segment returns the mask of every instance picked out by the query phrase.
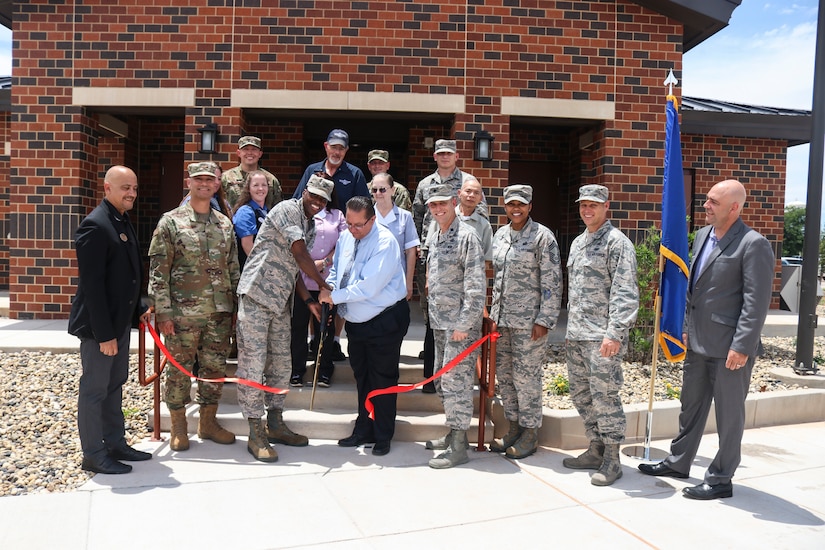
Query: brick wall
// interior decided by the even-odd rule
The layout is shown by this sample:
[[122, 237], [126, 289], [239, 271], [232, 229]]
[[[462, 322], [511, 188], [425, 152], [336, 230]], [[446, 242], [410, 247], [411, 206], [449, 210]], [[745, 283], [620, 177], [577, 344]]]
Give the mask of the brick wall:
[[[234, 166], [237, 137], [254, 133], [265, 139], [263, 165], [278, 176], [288, 197], [307, 164], [321, 159], [323, 136], [300, 113], [254, 112], [232, 106], [232, 90], [269, 90], [426, 94], [436, 103], [448, 93], [465, 97], [464, 110], [430, 121], [408, 112], [407, 144], [394, 144], [393, 170], [410, 189], [436, 167], [423, 138], [453, 136], [458, 140], [461, 168], [476, 175], [487, 188], [496, 226], [504, 222], [499, 189], [509, 183], [511, 161], [551, 160], [561, 167], [557, 203], [572, 206], [579, 184], [606, 184], [613, 194], [612, 219], [634, 240], [659, 219], [665, 118], [663, 81], [670, 68], [680, 77], [682, 25], [628, 1], [600, 2], [481, 0], [343, 2], [327, 0], [192, 0], [184, 4], [157, 0], [142, 3], [38, 0], [15, 3], [11, 139], [13, 150], [8, 169], [9, 282], [13, 317], [66, 316], [76, 274], [71, 243], [75, 226], [99, 200], [102, 175], [110, 163], [121, 162], [138, 167], [140, 199], [133, 215], [144, 247], [160, 213], [156, 199], [170, 200], [168, 185], [164, 165], [169, 152], [180, 154], [181, 164], [209, 158], [226, 168]], [[129, 135], [120, 139], [100, 132], [94, 111], [72, 104], [71, 88], [115, 86], [149, 89], [196, 88], [194, 103], [168, 116], [128, 114]], [[551, 120], [563, 131], [548, 130], [550, 119], [513, 119], [502, 112], [503, 98], [613, 102], [617, 111], [613, 120], [585, 122]], [[495, 135], [493, 162], [472, 161], [472, 137], [481, 129]], [[199, 154], [197, 129], [211, 121], [221, 128], [216, 155]], [[316, 112], [313, 116], [360, 125], [371, 119], [380, 126], [383, 115], [367, 112]], [[574, 206], [559, 216], [562, 245], [582, 229]], [[353, 149], [347, 160], [365, 168], [365, 150]], [[592, 130], [592, 146], [580, 151], [579, 136]], [[782, 183], [764, 178], [761, 199]], [[0, 279], [5, 251], [0, 247]], [[540, 150], [534, 140], [548, 144]]]
[[778, 308], [781, 283], [779, 268], [784, 230], [784, 208], [785, 198], [784, 187], [787, 143], [780, 140], [750, 139], [729, 137], [682, 135], [683, 164], [686, 169], [693, 169], [695, 173], [695, 184], [693, 206], [695, 214], [692, 221], [695, 229], [706, 225], [702, 205], [710, 188], [716, 183], [725, 179], [738, 179], [745, 187], [749, 195], [742, 214], [743, 222], [761, 233], [770, 241], [776, 258], [777, 272], [774, 281], [772, 307]]
[[[4, 150], [0, 150], [0, 185], [0, 288], [7, 289], [9, 282], [9, 246], [6, 236], [9, 232], [8, 218], [9, 204], [9, 156], [6, 155]], [[0, 113], [0, 147], [3, 147], [10, 139], [10, 125], [11, 113]]]

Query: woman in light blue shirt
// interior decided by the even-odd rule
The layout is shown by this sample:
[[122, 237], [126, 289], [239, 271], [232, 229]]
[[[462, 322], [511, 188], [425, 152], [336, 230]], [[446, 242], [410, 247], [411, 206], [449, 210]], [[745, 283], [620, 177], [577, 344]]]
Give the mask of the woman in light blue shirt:
[[394, 180], [387, 172], [373, 176], [371, 192], [375, 203], [376, 222], [390, 229], [397, 241], [401, 252], [401, 263], [404, 270], [407, 292], [407, 300], [411, 300], [413, 289], [413, 277], [418, 254], [418, 247], [420, 243], [411, 213], [395, 205], [392, 199], [392, 192]]

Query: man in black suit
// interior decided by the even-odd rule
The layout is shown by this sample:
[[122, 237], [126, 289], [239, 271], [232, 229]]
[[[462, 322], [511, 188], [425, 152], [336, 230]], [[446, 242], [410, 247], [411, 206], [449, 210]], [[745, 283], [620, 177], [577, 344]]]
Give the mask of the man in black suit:
[[776, 258], [766, 237], [742, 223], [740, 215], [747, 196], [744, 186], [736, 180], [725, 180], [714, 185], [708, 193], [704, 206], [709, 225], [699, 230], [694, 243], [683, 335], [687, 350], [683, 373], [678, 435], [671, 443], [670, 456], [658, 464], [639, 464], [639, 470], [648, 475], [687, 478], [704, 430], [711, 402], [715, 403], [716, 422], [720, 448], [710, 464], [701, 484], [683, 489], [684, 497], [701, 500], [732, 497], [733, 491], [731, 480], [741, 460], [741, 443], [745, 421], [745, 404], [755, 357], [762, 353], [761, 334], [771, 300]]
[[123, 166], [114, 166], [107, 171], [104, 182], [104, 200], [81, 223], [76, 232], [75, 243], [79, 274], [78, 291], [73, 301], [68, 328], [69, 333], [79, 337], [82, 368], [78, 400], [78, 427], [83, 454], [82, 469], [96, 473], [119, 474], [131, 472], [132, 467], [119, 461], [149, 460], [152, 454], [132, 449], [125, 440], [125, 425], [122, 409], [122, 387], [128, 376], [130, 332], [138, 320], [149, 323], [150, 309], [142, 302], [143, 273], [138, 242], [127, 213], [134, 205], [137, 195], [137, 178], [132, 170]]

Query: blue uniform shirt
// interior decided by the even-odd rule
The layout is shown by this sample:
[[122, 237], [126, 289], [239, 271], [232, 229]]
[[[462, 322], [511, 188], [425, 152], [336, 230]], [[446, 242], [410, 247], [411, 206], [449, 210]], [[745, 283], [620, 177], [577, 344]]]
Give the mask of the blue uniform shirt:
[[373, 221], [373, 226], [369, 233], [358, 243], [358, 249], [345, 287], [341, 289], [341, 280], [353, 257], [356, 241], [350, 231], [345, 231], [340, 235], [333, 258], [333, 265], [326, 281], [333, 289], [331, 297], [334, 304], [347, 304], [343, 316], [348, 322], [361, 323], [368, 321], [399, 301], [406, 298], [406, 282], [400, 259], [400, 250], [394, 235], [386, 228]]

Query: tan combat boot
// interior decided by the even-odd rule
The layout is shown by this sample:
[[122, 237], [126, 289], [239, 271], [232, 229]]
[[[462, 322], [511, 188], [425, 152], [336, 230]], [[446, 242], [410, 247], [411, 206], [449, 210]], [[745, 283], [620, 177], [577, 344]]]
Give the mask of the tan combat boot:
[[248, 418], [249, 428], [248, 451], [255, 459], [264, 462], [276, 462], [278, 458], [277, 452], [270, 446], [267, 440], [265, 426], [262, 418]]
[[429, 467], [436, 469], [447, 469], [470, 461], [467, 454], [468, 443], [466, 430], [452, 430], [448, 436], [450, 439], [450, 445], [445, 451], [429, 461]]
[[490, 450], [494, 452], [504, 452], [518, 440], [522, 433], [523, 428], [519, 425], [517, 421], [509, 421], [509, 431], [501, 438], [494, 439], [490, 446]]
[[204, 405], [200, 407], [198, 430], [197, 433], [200, 438], [206, 440], [208, 439], [220, 444], [231, 444], [235, 442], [235, 435], [231, 432], [223, 428], [217, 421], [216, 416], [218, 405], [214, 404]]
[[278, 443], [290, 446], [302, 447], [308, 445], [308, 438], [303, 435], [297, 434], [291, 431], [283, 421], [283, 411], [280, 409], [270, 409], [267, 415], [267, 438], [270, 443]]
[[506, 449], [505, 456], [512, 459], [520, 459], [525, 458], [535, 453], [538, 448], [538, 428], [524, 428], [521, 435], [515, 443]]
[[618, 479], [622, 477], [622, 471], [619, 454], [619, 444], [605, 444], [604, 460], [598, 471], [591, 476], [591, 484], [598, 486], [608, 486], [612, 484]]
[[170, 448], [174, 451], [183, 451], [188, 450], [190, 446], [187, 431], [186, 409], [183, 407], [178, 409], [170, 409], [171, 424], [170, 435]]
[[588, 449], [585, 452], [574, 458], [570, 457], [563, 459], [563, 466], [572, 469], [587, 469], [598, 470], [601, 466], [603, 461], [605, 445], [599, 440], [594, 440], [590, 442]]

